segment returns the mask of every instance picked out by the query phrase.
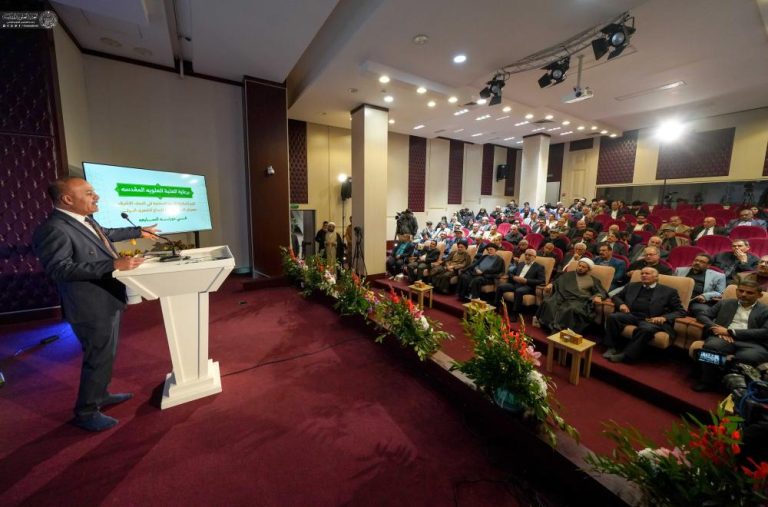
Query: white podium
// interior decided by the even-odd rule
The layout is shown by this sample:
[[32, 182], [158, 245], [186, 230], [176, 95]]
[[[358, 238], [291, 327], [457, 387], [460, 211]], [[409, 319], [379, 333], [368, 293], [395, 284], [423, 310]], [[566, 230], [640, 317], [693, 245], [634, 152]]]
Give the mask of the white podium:
[[183, 260], [162, 263], [155, 259], [149, 258], [137, 269], [126, 271], [114, 271], [113, 276], [144, 298], [149, 300], [160, 299], [173, 369], [166, 377], [161, 407], [165, 409], [207, 396], [221, 392], [219, 364], [208, 357], [209, 339], [209, 293], [217, 291], [235, 265], [233, 256], [227, 246], [182, 250]]

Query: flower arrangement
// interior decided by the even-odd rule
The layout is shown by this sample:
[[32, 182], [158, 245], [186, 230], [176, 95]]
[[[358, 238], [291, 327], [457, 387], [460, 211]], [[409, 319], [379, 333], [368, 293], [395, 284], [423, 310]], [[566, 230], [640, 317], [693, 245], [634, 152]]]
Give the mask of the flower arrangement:
[[768, 463], [742, 458], [742, 435], [740, 429], [741, 418], [734, 416], [726, 417], [721, 410], [711, 415], [712, 424], [705, 424], [690, 415], [678, 422], [667, 433], [668, 442], [660, 448], [634, 428], [621, 426], [614, 421], [607, 422], [605, 434], [617, 444], [611, 456], [590, 455], [585, 459], [597, 472], [618, 475], [638, 485], [648, 505], [671, 506], [750, 506], [765, 505], [768, 498]]
[[519, 331], [513, 330], [504, 306], [504, 318], [492, 312], [473, 312], [464, 322], [465, 330], [474, 342], [474, 357], [464, 362], [455, 362], [452, 369], [457, 369], [472, 379], [476, 386], [502, 406], [506, 405], [506, 399], [511, 396], [526, 415], [541, 423], [541, 428], [551, 446], [555, 446], [557, 441], [552, 426], [559, 428], [578, 441], [579, 436], [577, 430], [568, 424], [558, 413], [559, 405], [553, 395], [555, 387], [554, 383], [538, 371], [540, 353], [534, 350], [532, 339], [525, 333], [524, 323]]
[[343, 315], [358, 315], [367, 316], [378, 302], [378, 298], [376, 296], [360, 278], [357, 274], [349, 270], [341, 269], [337, 278], [336, 293], [337, 301], [333, 306]]
[[[425, 316], [423, 312], [417, 308], [410, 299], [399, 297], [391, 287], [389, 296], [381, 299], [379, 304], [375, 306], [375, 319], [400, 341], [401, 345], [412, 347], [422, 361], [439, 350], [441, 342], [454, 337], [448, 333], [440, 329], [440, 323]], [[382, 342], [386, 335], [386, 333], [377, 338], [377, 342]]]

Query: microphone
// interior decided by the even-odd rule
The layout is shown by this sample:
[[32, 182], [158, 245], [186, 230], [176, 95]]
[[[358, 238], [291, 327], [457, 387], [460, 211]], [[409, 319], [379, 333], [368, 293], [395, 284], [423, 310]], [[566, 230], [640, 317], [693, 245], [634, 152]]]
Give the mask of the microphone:
[[183, 259], [177, 252], [175, 245], [169, 238], [162, 236], [139, 227], [130, 220], [129, 216], [126, 212], [122, 212], [121, 217], [129, 222], [132, 226], [140, 228], [140, 231], [147, 232], [156, 236], [165, 241], [171, 246], [171, 250], [172, 254], [169, 256], [164, 256], [159, 259], [160, 262], [166, 262]]

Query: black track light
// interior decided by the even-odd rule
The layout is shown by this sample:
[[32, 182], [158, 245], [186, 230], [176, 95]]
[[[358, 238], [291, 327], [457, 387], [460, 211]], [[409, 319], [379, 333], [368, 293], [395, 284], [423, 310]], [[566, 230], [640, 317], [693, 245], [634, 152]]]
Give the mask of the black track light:
[[486, 83], [487, 86], [481, 90], [479, 94], [481, 98], [486, 99], [490, 98], [489, 105], [495, 105], [501, 103], [501, 96], [505, 83], [504, 75], [500, 74], [496, 74], [491, 80]]
[[564, 81], [570, 64], [570, 56], [569, 56], [552, 63], [542, 69], [547, 71], [544, 75], [539, 78], [538, 83], [541, 88], [558, 84]]
[[613, 23], [608, 25], [601, 30], [603, 36], [592, 41], [591, 43], [595, 59], [598, 60], [610, 51], [608, 56], [608, 60], [612, 59], [620, 55], [629, 44], [631, 36], [636, 32], [636, 28], [626, 23], [631, 22], [634, 26], [634, 18], [624, 18], [621, 23]]

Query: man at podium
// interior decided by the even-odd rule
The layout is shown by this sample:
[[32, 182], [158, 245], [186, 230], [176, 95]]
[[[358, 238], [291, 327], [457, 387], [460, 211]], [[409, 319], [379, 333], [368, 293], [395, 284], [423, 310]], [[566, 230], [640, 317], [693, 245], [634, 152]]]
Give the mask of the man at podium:
[[113, 270], [132, 270], [144, 262], [142, 257], [120, 257], [111, 242], [143, 237], [156, 238], [153, 233], [158, 232], [153, 225], [144, 229], [137, 227], [107, 229], [100, 227], [90, 215], [98, 211], [99, 197], [90, 184], [81, 178], [65, 177], [52, 182], [48, 190], [55, 209], [49, 217], [35, 232], [33, 238], [34, 249], [48, 276], [57, 283], [64, 319], [69, 322], [83, 349], [83, 357], [80, 383], [73, 424], [88, 431], [103, 431], [116, 425], [119, 421], [102, 413], [102, 408], [126, 401], [133, 396], [129, 393], [110, 394], [107, 389], [110, 382], [116, 352], [121, 315], [126, 303], [126, 290], [122, 283], [112, 277]]

